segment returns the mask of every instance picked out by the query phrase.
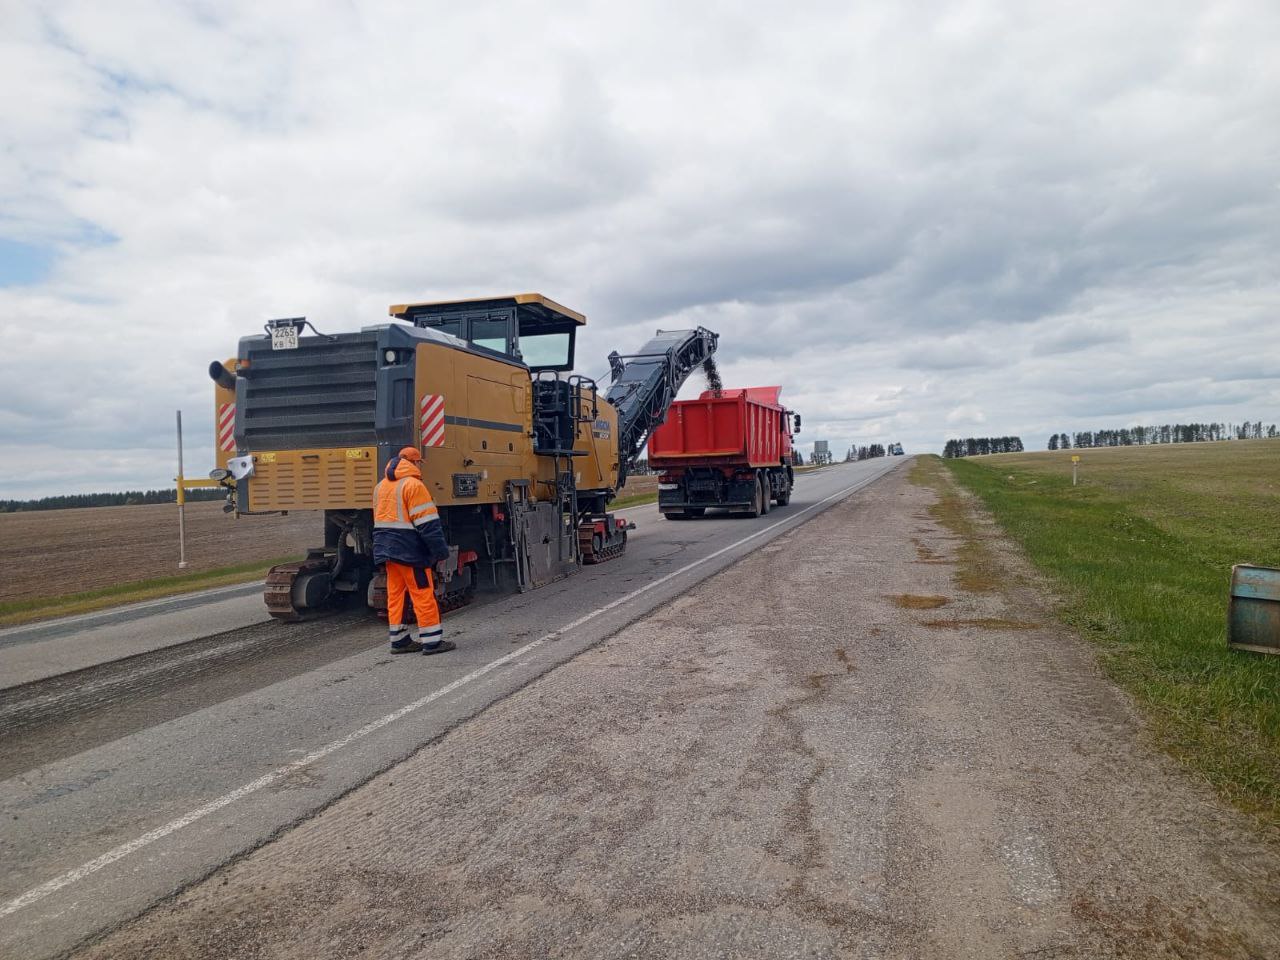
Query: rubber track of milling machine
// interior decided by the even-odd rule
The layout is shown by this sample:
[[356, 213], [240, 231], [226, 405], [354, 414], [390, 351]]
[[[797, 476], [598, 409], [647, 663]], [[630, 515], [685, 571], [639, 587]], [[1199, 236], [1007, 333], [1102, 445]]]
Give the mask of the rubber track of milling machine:
[[603, 563], [617, 558], [623, 554], [627, 542], [625, 530], [619, 530], [612, 543], [597, 547], [595, 541], [595, 531], [591, 524], [584, 524], [579, 527], [578, 535], [581, 559], [584, 565], [591, 565]]
[[269, 570], [265, 581], [264, 599], [268, 612], [273, 618], [286, 622], [297, 622], [328, 613], [326, 606], [301, 610], [294, 605], [293, 598], [295, 588], [300, 578], [311, 574], [328, 573], [332, 566], [331, 559], [321, 556], [278, 565]]
[[[328, 602], [299, 609], [294, 603], [295, 586], [300, 578], [309, 574], [328, 573], [333, 566], [329, 557], [310, 557], [304, 560], [277, 565], [267, 573], [264, 598], [270, 616], [283, 622], [299, 622], [316, 619], [333, 613], [339, 598], [352, 594], [333, 593]], [[437, 604], [442, 615], [470, 604], [474, 598], [474, 589], [460, 589], [437, 594]], [[379, 569], [374, 575], [368, 594], [369, 603], [384, 617], [386, 612], [386, 573]], [[407, 612], [412, 613], [409, 605]]]

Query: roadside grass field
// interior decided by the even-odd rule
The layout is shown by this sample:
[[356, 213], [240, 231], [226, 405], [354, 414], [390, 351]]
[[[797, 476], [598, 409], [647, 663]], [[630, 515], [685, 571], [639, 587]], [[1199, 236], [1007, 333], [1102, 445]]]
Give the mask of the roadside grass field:
[[[944, 461], [954, 478], [982, 499], [997, 521], [1062, 588], [1061, 617], [1100, 646], [1105, 671], [1132, 694], [1149, 716], [1155, 735], [1165, 748], [1199, 772], [1233, 803], [1280, 827], [1280, 656], [1230, 651], [1225, 642], [1230, 567], [1237, 562], [1280, 567], [1280, 439], [1010, 454]], [[1081, 456], [1079, 486], [1071, 486], [1071, 455]]]

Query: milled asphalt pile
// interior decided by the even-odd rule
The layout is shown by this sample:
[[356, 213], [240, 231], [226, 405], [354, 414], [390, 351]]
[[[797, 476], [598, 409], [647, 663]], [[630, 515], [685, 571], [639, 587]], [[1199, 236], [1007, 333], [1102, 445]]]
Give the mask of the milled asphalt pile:
[[[1241, 957], [1280, 957], [1280, 851], [1151, 747], [1126, 700], [1100, 677], [1089, 647], [1052, 622], [1018, 556], [1003, 552], [1020, 586], [1003, 593], [966, 594], [952, 584], [954, 539], [926, 513], [935, 496], [896, 472], [508, 698], [300, 826], [83, 952], [91, 957], [581, 957]], [[946, 599], [937, 609], [903, 609], [901, 596]]]

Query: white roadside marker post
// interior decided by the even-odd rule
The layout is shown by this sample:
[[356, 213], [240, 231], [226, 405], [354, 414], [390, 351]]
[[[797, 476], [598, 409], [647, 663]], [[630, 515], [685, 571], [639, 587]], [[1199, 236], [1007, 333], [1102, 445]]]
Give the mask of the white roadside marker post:
[[1079, 455], [1074, 455], [1071, 457], [1072, 463], [1072, 482], [1073, 486], [1077, 486], [1077, 474], [1079, 461], [1081, 459]]
[[187, 568], [187, 562], [185, 558], [185, 490], [183, 470], [183, 453], [182, 420], [181, 410], [177, 410], [176, 414], [178, 461], [178, 468], [176, 480], [177, 488], [176, 499], [178, 508], [179, 524], [179, 544], [180, 554], [178, 566], [180, 570]]
[[180, 409], [176, 413], [178, 460], [178, 467], [176, 479], [176, 502], [178, 507], [179, 525], [179, 555], [178, 570], [185, 570], [188, 566], [185, 554], [185, 514], [186, 492], [187, 488], [214, 488], [220, 486], [220, 482], [212, 478], [187, 480], [184, 475], [183, 437], [182, 432], [182, 415]]

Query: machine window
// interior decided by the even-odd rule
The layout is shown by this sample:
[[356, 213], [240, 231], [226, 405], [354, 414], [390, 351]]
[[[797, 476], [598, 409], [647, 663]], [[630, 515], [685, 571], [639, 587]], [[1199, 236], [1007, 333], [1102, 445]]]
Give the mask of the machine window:
[[470, 339], [475, 345], [501, 353], [508, 353], [508, 322], [505, 318], [476, 318], [471, 320], [471, 334]]
[[528, 335], [521, 335], [520, 346], [524, 363], [530, 367], [543, 367], [564, 366], [569, 364], [570, 336], [568, 332]]
[[429, 324], [430, 328], [438, 330], [442, 332], [459, 338], [463, 338], [460, 319], [450, 319], [435, 323]]

